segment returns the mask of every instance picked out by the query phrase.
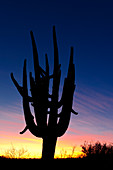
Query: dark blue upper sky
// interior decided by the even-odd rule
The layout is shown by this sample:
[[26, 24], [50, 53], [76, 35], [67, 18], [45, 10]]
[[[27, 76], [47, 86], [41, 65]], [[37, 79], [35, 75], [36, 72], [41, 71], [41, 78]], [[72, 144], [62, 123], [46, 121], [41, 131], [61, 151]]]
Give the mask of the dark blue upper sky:
[[22, 81], [22, 71], [24, 59], [27, 58], [27, 67], [28, 71], [33, 71], [32, 56], [32, 49], [30, 35], [30, 30], [34, 31], [34, 35], [37, 43], [40, 63], [43, 67], [45, 63], [45, 53], [48, 54], [50, 66], [52, 72], [53, 56], [53, 49], [52, 30], [52, 26], [55, 25], [56, 29], [59, 50], [59, 54], [61, 66], [62, 74], [62, 80], [67, 73], [70, 51], [70, 47], [73, 46], [74, 48], [74, 60], [76, 67], [76, 82], [77, 86], [76, 90], [77, 92], [81, 88], [85, 89], [86, 87], [90, 89], [104, 93], [107, 91], [113, 93], [113, 25], [113, 0], [55, 0], [30, 0], [22, 0], [16, 1], [10, 0], [0, 1], [0, 105], [5, 106], [9, 105], [21, 99], [20, 97], [11, 81], [10, 76], [10, 72], [13, 72], [17, 80], [21, 83]]

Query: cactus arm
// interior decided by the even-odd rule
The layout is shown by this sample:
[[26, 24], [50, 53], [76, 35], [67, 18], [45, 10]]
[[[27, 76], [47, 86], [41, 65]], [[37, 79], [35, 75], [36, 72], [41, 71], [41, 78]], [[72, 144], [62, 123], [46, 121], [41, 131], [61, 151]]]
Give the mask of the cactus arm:
[[35, 41], [33, 34], [33, 33], [31, 30], [30, 33], [32, 42], [33, 52], [34, 68], [35, 74], [35, 79], [36, 83], [38, 83], [40, 79], [40, 68], [39, 64], [38, 55], [37, 49]]
[[78, 112], [77, 112], [72, 109], [71, 112], [76, 115], [78, 115]]
[[58, 69], [59, 64], [58, 53], [58, 48], [57, 44], [56, 35], [55, 26], [53, 26], [53, 37], [54, 51], [54, 71], [55, 73]]
[[[11, 78], [15, 86], [22, 97], [23, 97], [23, 87], [20, 86], [16, 80], [13, 75], [13, 73], [11, 73]], [[30, 102], [32, 102], [32, 97], [28, 96], [29, 103]]]
[[[33, 102], [32, 105], [34, 108], [35, 116], [37, 124], [37, 126], [42, 127], [42, 122], [44, 118], [42, 114], [46, 113], [44, 111], [43, 113], [44, 106], [43, 106], [45, 102], [45, 100], [44, 102], [45, 98], [43, 99], [44, 94], [42, 94], [44, 91], [43, 87], [43, 83], [41, 84], [36, 84], [33, 77], [32, 78], [32, 74], [30, 71], [30, 82], [31, 90], [31, 94], [33, 98]], [[38, 83], [41, 83], [43, 81], [44, 77], [42, 78], [40, 78], [40, 82]]]
[[62, 94], [61, 99], [58, 103], [58, 108], [59, 108], [63, 105], [65, 98], [65, 96], [67, 92], [67, 84], [66, 86], [67, 82], [67, 78], [65, 78], [64, 83], [63, 90]]
[[31, 133], [35, 136], [37, 137], [41, 137], [43, 136], [43, 132], [39, 129], [41, 128], [37, 128], [39, 127], [35, 125], [32, 114], [31, 113], [29, 105], [28, 96], [27, 81], [26, 65], [26, 60], [24, 61], [23, 74], [23, 105], [24, 113], [26, 124], [26, 125]]
[[42, 77], [48, 73], [42, 69], [39, 65], [38, 54], [36, 45], [35, 40], [33, 34], [32, 30], [31, 32], [30, 30], [31, 40], [32, 40], [33, 52], [34, 66], [35, 75], [35, 79], [36, 83], [38, 83], [40, 79], [40, 75], [41, 73]]
[[56, 37], [55, 26], [53, 26], [53, 36], [54, 52], [54, 64], [53, 77], [53, 81], [52, 94], [51, 107], [50, 109], [51, 113], [49, 117], [48, 127], [53, 128], [53, 126], [55, 131], [57, 124], [57, 120], [58, 104], [58, 96], [59, 88], [60, 80], [61, 72], [59, 63], [58, 54], [58, 50], [57, 41]]
[[28, 128], [27, 124], [23, 131], [20, 132], [20, 134], [21, 134], [25, 133], [28, 129]]
[[32, 74], [30, 71], [30, 87], [31, 93], [33, 100], [32, 106], [34, 107], [35, 116], [37, 124], [38, 125], [39, 125], [38, 121], [39, 123], [39, 118], [38, 114], [39, 116], [39, 111], [38, 111], [40, 106], [39, 103], [39, 93], [37, 97], [37, 94], [39, 90], [38, 91], [38, 86], [37, 86], [33, 77], [32, 78]]
[[[24, 111], [25, 115], [26, 122], [30, 122], [28, 121], [33, 120], [33, 117], [30, 111], [29, 102], [27, 97], [28, 97], [27, 81], [26, 65], [26, 60], [24, 60], [23, 74], [23, 106], [25, 113]], [[26, 111], [27, 109], [28, 113]]]
[[12, 72], [11, 74], [11, 78], [14, 84], [19, 92], [22, 97], [23, 95], [23, 89], [18, 83], [14, 77]]
[[51, 127], [56, 127], [57, 123], [57, 119], [58, 105], [58, 96], [59, 86], [61, 73], [60, 71], [58, 75], [57, 74], [57, 78], [56, 82], [53, 78], [53, 87], [51, 100], [50, 105], [51, 114], [50, 114], [48, 126]]
[[[30, 75], [30, 80], [31, 92], [33, 99], [33, 105], [35, 113], [36, 120], [37, 124], [40, 128], [45, 129], [47, 126], [47, 114], [48, 100], [49, 84], [49, 78], [48, 80], [49, 73], [49, 69], [47, 74], [47, 70], [46, 73], [46, 75], [44, 77], [40, 78], [39, 84], [36, 84], [33, 78], [31, 72]], [[48, 77], [47, 75], [48, 73]]]
[[67, 88], [67, 92], [68, 91], [65, 95], [65, 98], [63, 102], [63, 105], [61, 113], [59, 115], [60, 118], [58, 123], [57, 126], [57, 137], [59, 137], [63, 135], [66, 131], [68, 127], [70, 119], [72, 109], [73, 95], [75, 87], [73, 86], [72, 85], [70, 90], [70, 88]]
[[[53, 74], [51, 75], [49, 75], [49, 66], [47, 54], [45, 54], [46, 66], [46, 72], [45, 73], [46, 79], [50, 79], [53, 78]], [[48, 83], [49, 83], [49, 82], [48, 81]], [[49, 87], [48, 86], [48, 88], [49, 88]]]
[[49, 77], [49, 67], [48, 58], [47, 54], [45, 54], [46, 66], [46, 76]]
[[[71, 47], [70, 57], [70, 61], [69, 64], [67, 77], [69, 81], [71, 81], [74, 85], [75, 79], [75, 67], [73, 63], [73, 47]], [[75, 86], [76, 86], [76, 85], [75, 84]]]
[[71, 46], [71, 50], [70, 59], [68, 71], [67, 78], [65, 78], [63, 90], [62, 99], [63, 105], [62, 110], [60, 114], [60, 118], [57, 126], [57, 136], [59, 137], [63, 135], [67, 129], [69, 124], [71, 112], [75, 113], [76, 115], [76, 113], [72, 108], [73, 100], [73, 96], [75, 88], [75, 83], [74, 85], [75, 77], [75, 70], [73, 62], [73, 49]]

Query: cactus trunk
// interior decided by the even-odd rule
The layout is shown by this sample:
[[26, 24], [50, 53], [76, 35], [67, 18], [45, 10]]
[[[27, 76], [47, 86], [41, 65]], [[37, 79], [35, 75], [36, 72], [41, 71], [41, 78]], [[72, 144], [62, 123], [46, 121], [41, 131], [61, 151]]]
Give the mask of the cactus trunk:
[[53, 135], [54, 136], [50, 135], [47, 135], [49, 136], [45, 136], [43, 139], [42, 155], [42, 159], [53, 159], [54, 158], [55, 150], [57, 139], [57, 137]]

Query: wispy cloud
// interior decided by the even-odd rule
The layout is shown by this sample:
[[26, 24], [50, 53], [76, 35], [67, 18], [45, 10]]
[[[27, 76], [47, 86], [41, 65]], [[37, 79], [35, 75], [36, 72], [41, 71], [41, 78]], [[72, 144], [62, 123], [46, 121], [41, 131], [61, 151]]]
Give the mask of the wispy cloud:
[[[79, 91], [75, 92], [75, 94], [73, 104], [73, 108], [80, 114], [76, 115], [78, 116], [72, 115], [70, 124], [68, 129], [64, 136], [60, 138], [58, 138], [57, 150], [64, 147], [69, 147], [74, 146], [81, 145], [85, 142], [83, 141], [94, 142], [98, 141], [103, 142], [107, 142], [109, 143], [113, 141], [113, 114], [112, 116], [113, 108], [113, 103], [112, 94], [111, 94], [107, 92], [103, 93], [93, 91], [95, 90], [87, 89], [80, 89], [79, 87]], [[6, 108], [0, 107], [0, 144], [1, 148], [4, 144], [10, 145], [11, 142], [16, 144], [22, 144], [22, 143], [27, 146], [34, 145], [34, 149], [37, 145], [38, 146], [41, 154], [41, 152], [42, 140], [39, 139], [33, 136], [29, 131], [22, 135], [18, 134], [24, 127], [25, 123], [21, 103], [19, 104], [14, 103], [14, 104], [7, 107]]]
[[106, 112], [107, 114], [111, 114], [108, 112], [112, 110], [110, 109], [113, 109], [113, 95], [111, 95], [108, 93], [109, 94], [104, 94], [94, 91], [90, 89], [86, 89], [86, 92], [85, 89], [80, 89], [80, 91], [76, 93], [75, 92], [74, 101], [77, 106], [78, 104], [82, 106], [83, 107], [87, 108], [87, 110], [92, 110], [96, 112], [94, 113], [99, 112]]
[[73, 108], [79, 113], [78, 116], [72, 115], [72, 118], [68, 134], [75, 135], [75, 139], [78, 136], [82, 136], [88, 139], [93, 138], [100, 139], [101, 141], [101, 138], [104, 139], [108, 140], [108, 134], [110, 135], [109, 140], [111, 139], [111, 143], [113, 140], [113, 101], [112, 94], [111, 94], [107, 91], [103, 93], [102, 93], [89, 89], [86, 88], [82, 89], [79, 88], [79, 91], [76, 92], [74, 97]]

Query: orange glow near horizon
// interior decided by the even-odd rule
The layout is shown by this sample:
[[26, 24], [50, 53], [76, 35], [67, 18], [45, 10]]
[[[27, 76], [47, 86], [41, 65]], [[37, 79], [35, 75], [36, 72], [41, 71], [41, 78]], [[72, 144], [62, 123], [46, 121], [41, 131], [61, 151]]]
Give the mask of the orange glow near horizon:
[[[7, 150], [11, 150], [12, 149], [12, 145], [17, 151], [17, 153], [20, 149], [25, 148], [23, 149], [27, 150], [27, 154], [23, 155], [23, 158], [41, 158], [42, 148], [42, 142], [41, 140], [36, 142], [37, 143], [32, 143], [32, 139], [30, 143], [15, 143], [17, 142], [13, 143], [9, 143], [9, 144], [7, 143], [3, 144], [2, 142], [0, 145], [0, 156], [6, 156], [6, 154]], [[77, 146], [76, 145], [75, 149], [73, 153], [73, 146], [58, 146], [57, 144], [55, 154], [55, 158], [62, 158], [71, 157], [69, 156], [74, 157], [78, 157], [82, 154], [81, 147]]]
[[[0, 146], [0, 156], [3, 156], [7, 150], [11, 148], [11, 146], [12, 146], [18, 150], [23, 148], [27, 150], [29, 154], [29, 155], [25, 156], [27, 155], [23, 156], [26, 158], [41, 158], [42, 146], [42, 139], [38, 138], [35, 137], [30, 134], [30, 132], [26, 132], [26, 134], [22, 135], [14, 133], [6, 134], [8, 133], [1, 133]], [[98, 141], [99, 137], [99, 136], [87, 135], [85, 136], [80, 136], [65, 134], [63, 137], [59, 138], [58, 139], [56, 147], [55, 156], [55, 158], [65, 158], [70, 156], [75, 157], [77, 157], [81, 155], [82, 154], [81, 145], [83, 145], [85, 140], [89, 142], [94, 142]], [[72, 152], [75, 147], [74, 153], [72, 156]], [[99, 142], [104, 142], [105, 140], [101, 141]], [[101, 136], [100, 138], [102, 138]]]
[[[73, 155], [74, 157], [78, 157], [82, 152], [81, 151], [81, 145], [83, 145], [85, 141], [89, 142], [94, 143], [98, 141], [102, 143], [108, 143], [108, 144], [113, 141], [113, 130], [112, 132], [113, 127], [112, 120], [109, 118], [98, 115], [95, 116], [93, 113], [88, 110], [85, 111], [84, 107], [81, 107], [85, 105], [80, 105], [80, 109], [82, 109], [78, 111], [82, 113], [81, 114], [75, 118], [73, 115], [68, 129], [66, 133], [60, 138], [58, 138], [57, 145], [56, 144], [55, 158], [60, 157], [65, 157], [71, 155], [72, 155], [72, 151], [75, 146], [74, 154]], [[8, 108], [0, 108], [0, 117], [1, 115], [0, 122], [0, 156], [5, 155], [5, 152], [9, 149], [10, 149], [12, 145], [18, 150], [23, 148], [27, 150], [28, 150], [29, 156], [31, 158], [41, 158], [42, 148], [42, 139], [38, 138], [34, 136], [28, 131], [22, 135], [19, 134], [20, 131], [23, 130], [24, 126], [25, 126], [23, 113], [19, 111], [20, 105], [15, 105], [17, 106], [11, 106]]]
[[[41, 158], [42, 148], [42, 139], [37, 138], [33, 136], [28, 132], [26, 134], [21, 136], [20, 134], [15, 135], [14, 133], [9, 134], [5, 133], [1, 133], [0, 146], [0, 156], [4, 156], [6, 155], [6, 151], [12, 148], [12, 145], [18, 152], [18, 150], [23, 148], [28, 151], [28, 155], [26, 157], [26, 155], [23, 157], [28, 158]], [[79, 146], [75, 146], [76, 145], [71, 146], [68, 142], [68, 139], [66, 142], [66, 136], [64, 140], [63, 138], [61, 139], [59, 138], [57, 142], [55, 154], [55, 158], [61, 158], [66, 157], [70, 155], [72, 156], [72, 151], [74, 146], [75, 147], [75, 148], [74, 152], [73, 157], [78, 157], [81, 153], [81, 147]]]
[[[41, 158], [42, 150], [42, 140], [41, 138], [37, 138], [34, 136], [28, 131], [25, 134], [21, 135], [19, 133], [22, 129], [24, 125], [23, 119], [24, 120], [23, 116], [14, 112], [5, 111], [1, 109], [0, 114], [2, 118], [2, 114], [6, 119], [0, 119], [0, 127], [1, 125], [0, 134], [0, 156], [1, 156], [5, 155], [7, 150], [11, 149], [12, 145], [18, 152], [18, 150], [23, 148], [27, 150], [29, 154], [30, 155], [26, 157], [35, 158]], [[55, 157], [62, 157], [72, 155], [72, 151], [73, 147], [77, 147], [75, 149], [74, 156], [76, 156], [80, 155], [81, 151], [81, 149], [79, 145], [79, 141], [76, 141], [75, 136], [68, 135], [67, 132], [63, 137], [59, 138], [58, 139], [55, 152]], [[70, 130], [71, 131], [72, 131], [71, 127]], [[75, 140], [76, 142], [76, 143], [74, 142]], [[69, 132], [69, 129], [68, 130]]]

